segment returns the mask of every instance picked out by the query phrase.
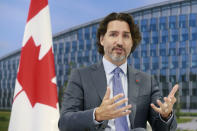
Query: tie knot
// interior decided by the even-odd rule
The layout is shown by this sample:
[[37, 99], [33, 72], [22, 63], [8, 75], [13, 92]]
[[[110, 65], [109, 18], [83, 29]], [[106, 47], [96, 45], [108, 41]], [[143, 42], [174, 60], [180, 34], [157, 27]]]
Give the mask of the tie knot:
[[113, 72], [115, 75], [119, 75], [119, 74], [122, 70], [118, 67], [114, 69]]

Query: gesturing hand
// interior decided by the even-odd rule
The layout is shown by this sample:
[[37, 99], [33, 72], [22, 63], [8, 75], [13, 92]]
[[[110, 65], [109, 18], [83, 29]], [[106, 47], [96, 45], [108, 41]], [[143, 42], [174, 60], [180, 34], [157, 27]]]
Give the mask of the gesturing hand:
[[176, 101], [176, 100], [175, 96], [174, 96], [177, 91], [179, 87], [178, 88], [178, 84], [176, 84], [173, 88], [168, 96], [169, 97], [164, 97], [164, 101], [166, 102], [163, 103], [159, 100], [157, 100], [157, 104], [159, 105], [159, 108], [157, 107], [153, 104], [151, 104], [151, 106], [156, 112], [160, 113], [160, 114], [163, 118], [167, 118], [170, 114], [172, 112], [173, 106]]
[[124, 96], [123, 94], [119, 94], [110, 99], [110, 88], [107, 88], [107, 90], [104, 97], [102, 102], [100, 106], [97, 109], [96, 107], [95, 113], [95, 117], [96, 121], [110, 120], [111, 119], [127, 115], [131, 113], [131, 111], [127, 109], [130, 109], [131, 107], [131, 105], [128, 105], [121, 108], [118, 108], [119, 106], [128, 101], [128, 98], [125, 98], [121, 100], [117, 101], [119, 99], [123, 97]]

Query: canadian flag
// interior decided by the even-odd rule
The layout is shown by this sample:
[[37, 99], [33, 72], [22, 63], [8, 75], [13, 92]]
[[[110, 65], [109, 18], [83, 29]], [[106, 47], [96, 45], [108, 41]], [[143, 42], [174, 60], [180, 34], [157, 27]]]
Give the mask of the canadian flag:
[[23, 41], [22, 45], [20, 62], [17, 75], [15, 90], [12, 108], [9, 126], [9, 131], [54, 131], [58, 130], [59, 109], [57, 93], [55, 69], [53, 52], [52, 47], [52, 37], [49, 11], [48, 0], [31, 0], [27, 21], [25, 29]]

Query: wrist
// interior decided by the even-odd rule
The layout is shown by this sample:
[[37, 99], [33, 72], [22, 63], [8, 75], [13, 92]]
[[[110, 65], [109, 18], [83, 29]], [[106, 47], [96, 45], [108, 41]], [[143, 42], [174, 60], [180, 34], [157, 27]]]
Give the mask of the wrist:
[[162, 119], [166, 120], [170, 119], [171, 115], [172, 117], [172, 112], [171, 112], [167, 115], [163, 115], [161, 114]]
[[103, 121], [100, 119], [99, 112], [99, 108], [98, 106], [95, 110], [95, 120], [99, 122]]

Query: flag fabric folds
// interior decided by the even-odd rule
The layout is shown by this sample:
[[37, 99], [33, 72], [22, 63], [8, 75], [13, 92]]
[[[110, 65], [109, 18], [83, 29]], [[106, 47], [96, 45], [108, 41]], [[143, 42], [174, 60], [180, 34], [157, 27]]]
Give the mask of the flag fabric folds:
[[10, 119], [9, 127], [9, 131], [58, 131], [59, 107], [58, 102], [56, 81], [55, 68], [53, 52], [52, 47], [52, 37], [50, 19], [49, 11], [48, 0], [31, 0], [28, 17], [26, 23], [22, 46], [21, 53], [20, 61], [18, 69], [15, 87], [12, 109]]

